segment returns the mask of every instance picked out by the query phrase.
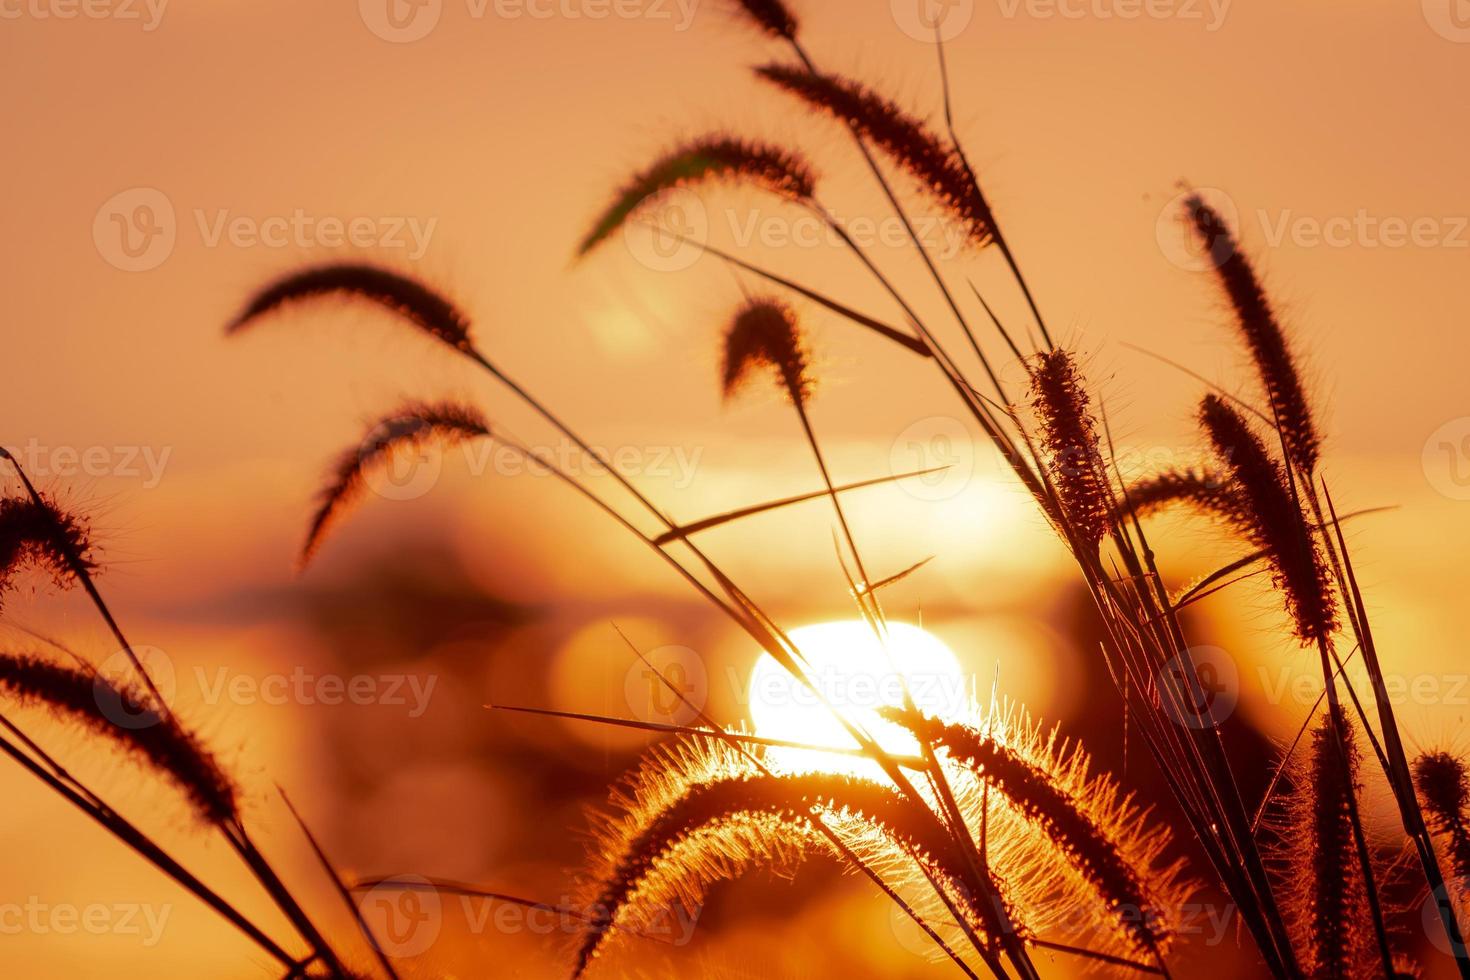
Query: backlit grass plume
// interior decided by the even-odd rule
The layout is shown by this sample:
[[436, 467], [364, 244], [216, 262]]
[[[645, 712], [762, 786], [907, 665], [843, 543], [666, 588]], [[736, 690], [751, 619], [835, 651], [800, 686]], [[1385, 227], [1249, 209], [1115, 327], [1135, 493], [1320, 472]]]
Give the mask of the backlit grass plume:
[[263, 317], [284, 307], [310, 300], [333, 295], [364, 299], [400, 315], [426, 334], [461, 352], [471, 350], [470, 320], [449, 301], [420, 281], [378, 266], [361, 263], [335, 263], [306, 268], [281, 277], [255, 293], [227, 328], [227, 332], [236, 333], [252, 325]]
[[936, 877], [958, 894], [963, 875], [943, 827], [931, 813], [906, 806], [894, 790], [872, 780], [844, 774], [764, 772], [754, 761], [720, 745], [686, 743], [658, 750], [617, 796], [618, 814], [601, 825], [591, 850], [599, 864], [587, 889], [593, 922], [578, 950], [573, 975], [581, 975], [611, 937], [615, 928], [634, 932], [675, 905], [697, 909], [710, 885], [758, 868], [787, 874], [811, 855], [836, 856], [836, 850], [812, 828], [815, 817], [827, 820], [848, 846], [890, 853], [897, 861], [922, 861]]
[[1200, 421], [1240, 495], [1242, 510], [1224, 515], [1235, 529], [1268, 555], [1276, 585], [1282, 592], [1297, 636], [1304, 643], [1316, 643], [1328, 639], [1337, 627], [1336, 601], [1320, 547], [1312, 536], [1280, 465], [1274, 460], [1241, 414], [1222, 399], [1212, 394], [1202, 399]]
[[67, 587], [75, 583], [76, 569], [81, 568], [89, 571], [95, 568], [88, 531], [83, 520], [61, 510], [43, 495], [0, 499], [0, 602], [13, 586], [16, 574], [28, 568], [43, 570], [52, 576], [59, 587]]
[[[695, 908], [712, 884], [760, 867], [784, 873], [811, 855], [855, 859], [933, 921], [943, 921], [945, 904], [933, 890], [937, 881], [951, 905], [966, 908], [963, 852], [939, 820], [933, 800], [906, 800], [874, 777], [785, 765], [784, 757], [774, 752], [761, 764], [721, 744], [683, 742], [656, 750], [614, 798], [614, 815], [598, 818], [590, 852], [595, 862], [586, 897], [598, 920], [578, 950], [577, 970], [583, 970], [618, 930], [634, 931], [676, 904]], [[978, 714], [970, 725], [925, 718], [913, 725], [900, 712], [887, 713], [939, 747], [966, 821], [998, 883], [1011, 921], [1031, 940], [1076, 941], [1082, 949], [1152, 957], [1166, 948], [1192, 887], [1165, 856], [1171, 841], [1106, 778], [1090, 774], [1088, 756], [1038, 728], [1016, 710], [988, 729]], [[812, 828], [817, 815], [836, 833], [849, 854], [843, 855]], [[983, 909], [970, 909], [965, 925], [985, 939]]]
[[489, 424], [476, 409], [456, 402], [442, 401], [434, 403], [410, 402], [372, 425], [361, 443], [342, 452], [330, 471], [328, 481], [318, 495], [318, 506], [311, 520], [301, 557], [302, 564], [310, 561], [328, 532], [360, 498], [371, 473], [388, 465], [402, 454], [423, 451], [432, 444], [450, 447], [472, 439], [491, 436]]
[[1127, 505], [1138, 517], [1147, 517], [1175, 506], [1186, 506], [1209, 515], [1238, 516], [1241, 510], [1239, 496], [1232, 490], [1227, 476], [1214, 468], [1190, 469], [1168, 469], [1128, 484], [1125, 496]]
[[802, 100], [810, 107], [831, 114], [875, 145], [965, 227], [969, 243], [978, 247], [994, 241], [995, 229], [989, 205], [954, 148], [943, 143], [927, 126], [894, 103], [856, 81], [835, 75], [818, 73], [799, 66], [772, 64], [758, 68], [757, 75]]
[[31, 654], [0, 653], [0, 690], [21, 704], [42, 707], [61, 719], [80, 725], [143, 762], [149, 769], [174, 783], [186, 796], [198, 817], [209, 824], [221, 824], [238, 815], [235, 785], [216, 760], [172, 715], [165, 717], [149, 706], [150, 696], [129, 684], [115, 682], [87, 669], [53, 662]]
[[752, 141], [716, 135], [703, 137], [676, 147], [663, 155], [627, 181], [578, 247], [577, 255], [585, 255], [615, 232], [648, 201], [667, 190], [718, 180], [754, 186], [791, 201], [809, 201], [814, 191], [815, 177], [805, 160], [790, 150]]
[[732, 397], [748, 382], [752, 373], [763, 368], [770, 368], [794, 404], [800, 406], [806, 403], [814, 387], [805, 343], [795, 313], [789, 305], [772, 298], [758, 298], [747, 303], [735, 316], [725, 334], [722, 375], [722, 389], [726, 398]]
[[[1338, 744], [1330, 715], [1325, 715], [1312, 733], [1308, 754], [1294, 767], [1292, 792], [1286, 802], [1280, 847], [1283, 857], [1281, 887], [1302, 962], [1308, 976], [1335, 980], [1374, 976], [1381, 968], [1369, 922], [1366, 892], [1355, 846], [1343, 766], [1338, 757]], [[1347, 769], [1356, 781], [1359, 754], [1349, 728]]]
[[1060, 348], [1037, 356], [1032, 376], [1031, 389], [1034, 409], [1040, 421], [1049, 472], [1068, 522], [1081, 539], [1095, 549], [1108, 530], [1114, 509], [1089, 396], [1072, 354]]
[[1235, 311], [1240, 329], [1274, 411], [1292, 464], [1308, 475], [1315, 470], [1320, 450], [1320, 440], [1296, 364], [1270, 302], [1251, 265], [1222, 217], [1197, 195], [1190, 195], [1185, 204], [1193, 228], [1213, 260], [1218, 277]]
[[[1017, 834], [1029, 842], [1030, 860], [1075, 909], [1097, 908], [1097, 915], [1084, 917], [1089, 926], [1084, 937], [1095, 948], [1115, 947], [1121, 952], [1147, 957], [1162, 955], [1178, 929], [1180, 910], [1196, 887], [1182, 876], [1182, 863], [1167, 856], [1173, 842], [1167, 830], [1152, 822], [1109, 777], [1093, 774], [1087, 753], [1060, 740], [1057, 729], [1046, 731], [1018, 709], [1007, 710], [1003, 719], [962, 723], [924, 716], [917, 720], [894, 708], [883, 713], [942, 751], [942, 757], [974, 777], [963, 795], [976, 827], [987, 805], [1005, 814], [990, 813], [992, 834]], [[1038, 929], [1048, 922], [1046, 914], [1032, 912]], [[1032, 900], [1032, 909], [1046, 905], [1046, 901]]]
[[1414, 780], [1437, 832], [1445, 837], [1454, 874], [1470, 884], [1470, 780], [1465, 762], [1447, 752], [1437, 751], [1421, 754], [1414, 762]]

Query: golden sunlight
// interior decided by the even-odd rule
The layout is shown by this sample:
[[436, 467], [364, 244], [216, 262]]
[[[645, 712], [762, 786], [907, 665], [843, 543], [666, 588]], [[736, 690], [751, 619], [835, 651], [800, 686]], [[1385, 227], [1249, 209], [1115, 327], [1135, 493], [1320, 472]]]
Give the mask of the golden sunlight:
[[[960, 720], [972, 700], [970, 686], [952, 649], [921, 627], [903, 623], [888, 623], [886, 640], [881, 642], [867, 623], [860, 621], [837, 621], [796, 628], [788, 635], [806, 659], [815, 692], [793, 677], [767, 653], [763, 653], [752, 670], [749, 692], [750, 714], [757, 736], [831, 748], [850, 748], [856, 745], [827, 705], [837, 708], [845, 718], [869, 731], [888, 752], [911, 755], [919, 749], [910, 733], [878, 716], [880, 708], [902, 707], [904, 683], [923, 713], [950, 720]], [[875, 763], [828, 752], [784, 748], [772, 750], [769, 760], [785, 769], [854, 772], [869, 770]]]

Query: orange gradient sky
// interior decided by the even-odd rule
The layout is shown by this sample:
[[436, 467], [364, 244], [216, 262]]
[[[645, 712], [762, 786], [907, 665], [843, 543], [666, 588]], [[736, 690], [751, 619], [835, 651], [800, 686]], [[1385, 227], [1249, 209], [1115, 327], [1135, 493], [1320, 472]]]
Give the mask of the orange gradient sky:
[[[579, 633], [617, 618], [643, 625], [648, 643], [698, 646], [722, 670], [749, 671], [755, 653], [696, 613], [679, 582], [548, 479], [491, 472], [476, 480], [452, 453], [431, 493], [398, 503], [372, 497], [301, 579], [291, 569], [322, 464], [400, 396], [467, 395], [532, 444], [555, 446], [549, 433], [469, 367], [371, 313], [321, 305], [227, 342], [222, 328], [255, 286], [300, 264], [344, 258], [384, 261], [435, 282], [472, 314], [481, 347], [598, 445], [625, 451], [636, 480], [681, 520], [817, 487], [788, 407], [762, 395], [721, 404], [716, 337], [743, 284], [711, 256], [674, 271], [652, 267], [620, 236], [580, 263], [572, 250], [619, 181], [676, 139], [720, 128], [800, 146], [817, 164], [824, 201], [849, 220], [884, 215], [847, 140], [752, 80], [748, 68], [781, 55], [715, 0], [430, 0], [434, 25], [415, 41], [395, 36], [376, 1], [182, 0], [97, 6], [106, 16], [61, 17], [62, 0], [0, 0], [5, 276], [0, 442], [32, 461], [43, 485], [93, 514], [118, 612], [183, 665], [341, 663], [313, 602], [416, 549], [452, 558], [458, 586], [548, 615], [497, 635], [497, 649], [535, 649], [560, 662], [469, 668], [408, 741], [434, 758], [424, 763], [383, 733], [403, 719], [256, 707], [211, 723], [263, 786], [293, 785], [356, 870], [421, 870], [469, 880], [497, 873], [548, 890], [577, 852], [559, 832], [579, 819], [569, 802], [543, 820], [527, 812], [541, 784], [514, 764], [479, 769], [465, 729], [492, 697], [600, 711], [625, 681], [616, 646]], [[1470, 41], [1449, 0], [1155, 0], [956, 0], [964, 24], [947, 44], [959, 129], [1051, 325], [1084, 354], [1118, 440], [1135, 459], [1191, 463], [1199, 382], [1125, 345], [1149, 349], [1244, 394], [1253, 390], [1211, 278], [1180, 264], [1181, 229], [1169, 208], [1184, 179], [1227, 200], [1295, 338], [1329, 437], [1327, 473], [1341, 509], [1398, 505], [1352, 525], [1391, 674], [1463, 671], [1465, 555], [1470, 546], [1470, 291], [1470, 145], [1463, 130]], [[957, 471], [948, 488], [885, 487], [851, 499], [855, 530], [883, 569], [937, 556], [894, 600], [898, 616], [931, 625], [986, 687], [998, 663], [1007, 691], [1055, 718], [1078, 712], [1080, 695], [1060, 682], [1080, 654], [1048, 619], [1069, 600], [1056, 584], [1064, 557], [926, 363], [808, 310], [822, 384], [812, 411], [839, 480], [859, 480], [942, 461]], [[934, 45], [911, 36], [905, 0], [794, 0], [820, 65], [864, 76], [936, 120], [940, 109]], [[710, 545], [793, 625], [841, 618], [847, 611], [827, 517], [805, 510], [710, 535]], [[786, 243], [801, 215], [744, 193], [704, 195], [710, 243], [731, 247], [895, 323], [899, 314], [837, 247]], [[25, 858], [16, 888], [127, 891], [132, 860], [86, 836], [85, 860]], [[1224, 639], [1252, 669], [1281, 655], [1272, 606], [1249, 588], [1210, 607]], [[629, 741], [561, 729], [547, 754], [605, 784]], [[945, 266], [957, 290], [972, 278], [1013, 325], [1026, 320], [996, 254], [980, 252]], [[0, 816], [4, 840], [33, 842], [70, 815], [6, 769], [0, 785], [41, 810]], [[75, 637], [86, 652], [109, 652], [79, 605], [23, 609], [16, 619]], [[1232, 553], [1183, 526], [1161, 550], [1185, 579]], [[1455, 735], [1464, 706], [1410, 703], [1403, 719], [1412, 741]], [[469, 799], [446, 833], [462, 842], [495, 825], [473, 848], [404, 844], [405, 834]], [[810, 913], [817, 926], [885, 913], [844, 891]], [[877, 240], [872, 253], [904, 286], [923, 287], [911, 253]], [[55, 943], [27, 935], [12, 947], [35, 976], [62, 963]], [[1246, 710], [1275, 735], [1290, 734], [1302, 715], [1247, 697]], [[119, 234], [136, 221], [163, 230], [162, 245], [132, 257]], [[741, 920], [702, 951], [723, 963], [757, 927]], [[122, 943], [123, 975], [151, 975], [153, 961]], [[458, 663], [460, 636], [436, 636], [432, 663]], [[370, 247], [335, 241], [332, 226], [357, 223]], [[503, 729], [518, 747], [548, 729], [518, 722]], [[368, 637], [378, 664], [413, 659]], [[738, 719], [737, 683], [711, 702]], [[527, 976], [539, 976], [535, 944], [519, 939]], [[276, 803], [262, 803], [274, 831], [291, 840]], [[532, 824], [554, 825], [558, 835], [539, 850]], [[182, 971], [205, 942], [169, 953]]]

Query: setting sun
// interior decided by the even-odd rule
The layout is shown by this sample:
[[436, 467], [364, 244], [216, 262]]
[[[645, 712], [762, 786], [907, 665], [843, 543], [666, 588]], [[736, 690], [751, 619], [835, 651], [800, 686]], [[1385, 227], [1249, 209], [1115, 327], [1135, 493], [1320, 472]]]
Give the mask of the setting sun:
[[[877, 716], [881, 707], [902, 707], [904, 682], [923, 713], [947, 719], [958, 719], [970, 698], [970, 683], [962, 672], [956, 655], [941, 640], [919, 627], [902, 623], [888, 623], [886, 643], [880, 642], [869, 625], [861, 621], [839, 621], [810, 625], [789, 631], [789, 637], [808, 662], [816, 691], [850, 720], [871, 732], [885, 749], [898, 755], [917, 752], [917, 743], [909, 733]], [[757, 735], [815, 746], [847, 749], [855, 745], [827, 705], [767, 654], [762, 654], [752, 671], [749, 692], [751, 718]], [[830, 753], [777, 749], [771, 757], [785, 768], [850, 771], [873, 764]]]

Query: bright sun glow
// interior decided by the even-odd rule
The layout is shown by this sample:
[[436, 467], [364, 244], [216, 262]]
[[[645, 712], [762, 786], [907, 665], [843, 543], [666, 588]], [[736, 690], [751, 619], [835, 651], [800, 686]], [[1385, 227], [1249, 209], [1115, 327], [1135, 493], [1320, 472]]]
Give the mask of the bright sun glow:
[[[912, 755], [918, 745], [903, 729], [878, 717], [878, 708], [902, 706], [904, 679], [916, 704], [924, 713], [952, 719], [960, 718], [970, 700], [970, 689], [954, 653], [939, 639], [919, 627], [901, 623], [889, 623], [886, 645], [879, 641], [868, 624], [860, 621], [822, 623], [792, 630], [788, 635], [809, 663], [815, 688], [850, 720], [866, 728], [888, 752]], [[856, 744], [815, 694], [781, 667], [769, 654], [762, 654], [753, 670], [750, 685], [750, 710], [756, 735], [811, 745], [850, 748]], [[770, 757], [784, 768], [858, 772], [873, 764], [836, 754], [775, 748]]]

